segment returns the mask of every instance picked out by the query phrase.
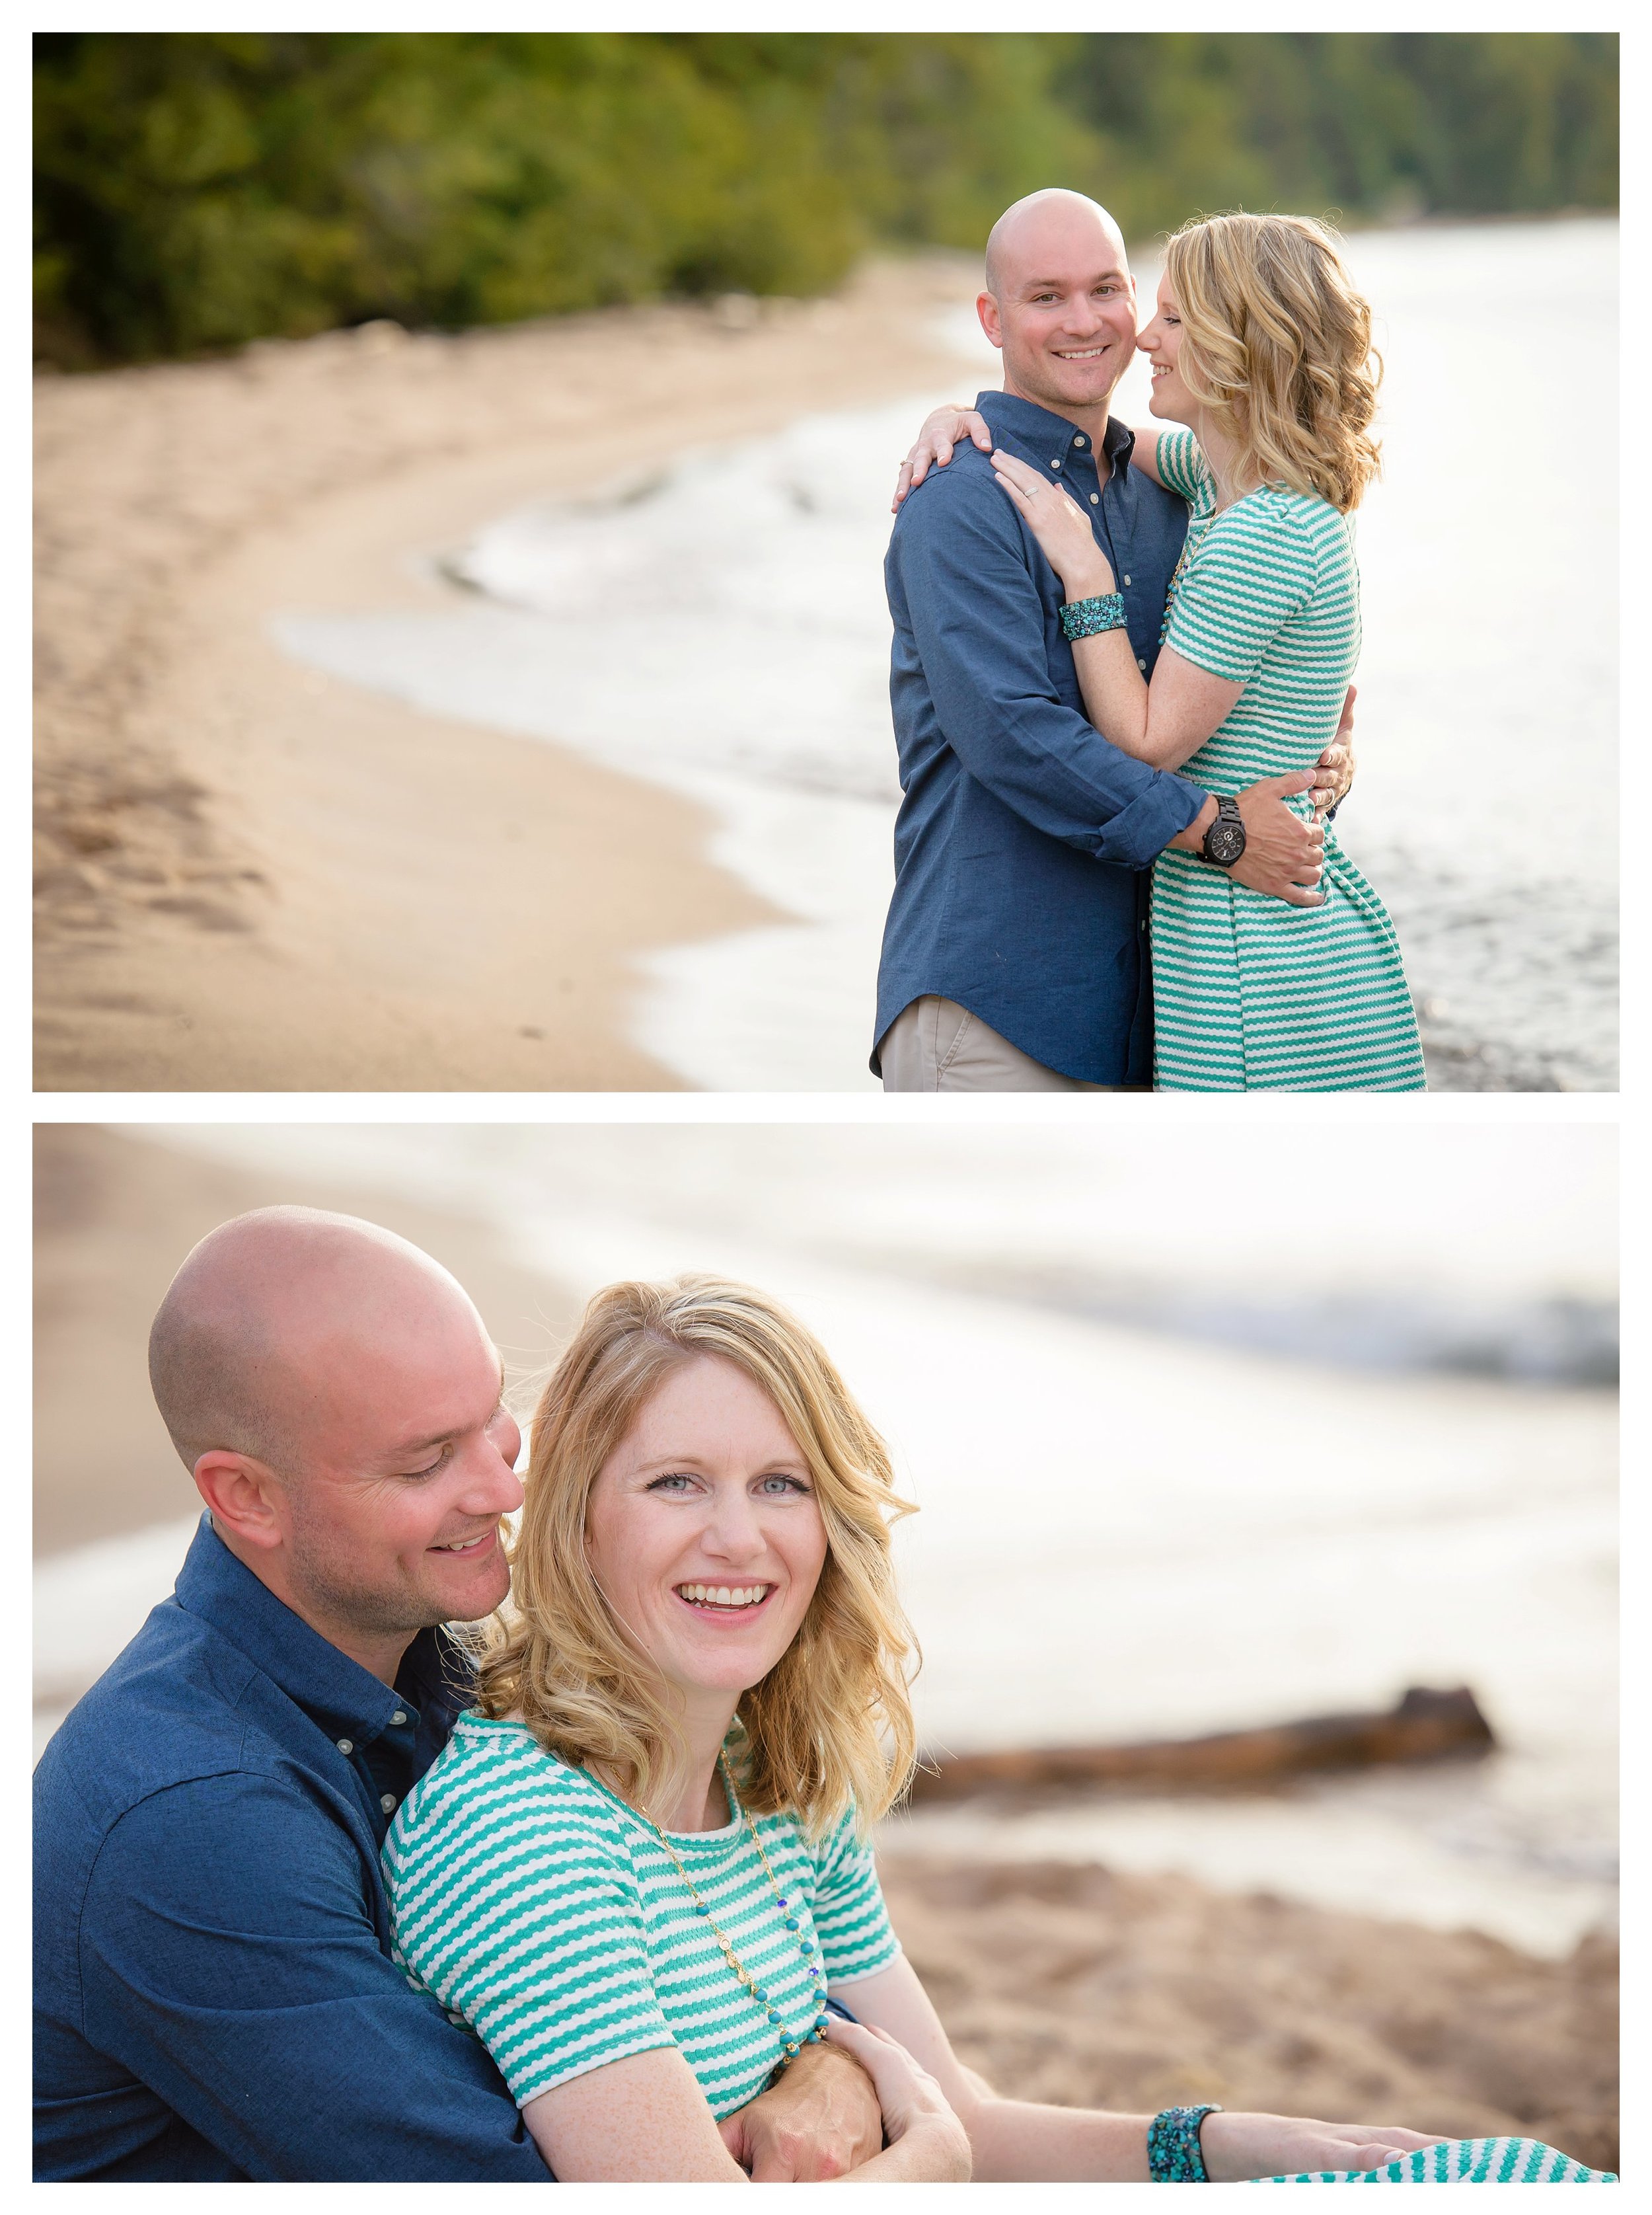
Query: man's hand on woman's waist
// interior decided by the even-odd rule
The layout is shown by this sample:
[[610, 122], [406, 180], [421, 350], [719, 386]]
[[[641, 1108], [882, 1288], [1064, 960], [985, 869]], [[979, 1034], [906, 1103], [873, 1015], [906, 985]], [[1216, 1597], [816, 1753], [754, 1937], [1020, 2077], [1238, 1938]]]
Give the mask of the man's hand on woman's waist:
[[1316, 814], [1322, 818], [1342, 804], [1351, 788], [1357, 766], [1351, 743], [1357, 687], [1350, 684], [1348, 688], [1337, 729], [1316, 765], [1316, 775], [1312, 795]]
[[[1319, 820], [1300, 817], [1285, 804], [1286, 798], [1312, 790], [1317, 772], [1306, 770], [1256, 782], [1235, 797], [1245, 832], [1245, 851], [1225, 873], [1252, 890], [1296, 906], [1312, 907], [1325, 904], [1322, 890], [1324, 830]], [[1206, 832], [1217, 816], [1217, 802], [1213, 796], [1183, 831], [1170, 842], [1172, 846], [1200, 854]]]

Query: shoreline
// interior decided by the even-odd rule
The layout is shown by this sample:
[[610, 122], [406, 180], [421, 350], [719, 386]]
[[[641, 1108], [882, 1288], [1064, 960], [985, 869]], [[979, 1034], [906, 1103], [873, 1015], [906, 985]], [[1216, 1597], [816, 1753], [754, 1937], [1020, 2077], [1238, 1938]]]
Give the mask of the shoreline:
[[291, 604], [327, 613], [453, 604], [438, 562], [468, 531], [501, 511], [658, 465], [680, 446], [759, 435], [809, 411], [890, 398], [958, 366], [931, 322], [960, 292], [964, 256], [870, 266], [835, 298], [623, 310], [448, 337], [376, 326], [300, 342], [266, 341], [229, 359], [39, 380], [37, 1085], [40, 1089], [667, 1089], [685, 1083], [633, 1041], [631, 1015], [652, 954], [783, 918], [707, 855], [713, 820], [694, 801], [548, 744], [419, 712], [291, 662], [271, 641], [270, 618]]

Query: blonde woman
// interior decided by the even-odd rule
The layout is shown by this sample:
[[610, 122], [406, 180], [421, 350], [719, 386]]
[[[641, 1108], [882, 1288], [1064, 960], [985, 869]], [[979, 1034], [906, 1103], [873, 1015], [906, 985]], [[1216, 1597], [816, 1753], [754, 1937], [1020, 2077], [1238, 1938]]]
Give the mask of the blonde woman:
[[[1154, 862], [1151, 913], [1156, 1089], [1423, 1090], [1425, 1082], [1419, 1040], [1394, 930], [1381, 901], [1326, 827], [1320, 905], [1294, 907], [1257, 894], [1228, 874], [1245, 836], [1232, 797], [1256, 780], [1309, 768], [1335, 733], [1361, 647], [1359, 586], [1351, 518], [1378, 467], [1370, 314], [1325, 227], [1301, 217], [1232, 213], [1188, 224], [1170, 241], [1155, 315], [1136, 341], [1153, 366], [1152, 414], [1178, 429], [1135, 431], [1132, 464], [1190, 503], [1187, 541], [1170, 590], [1161, 651], [1147, 682], [1125, 631], [1117, 577], [1086, 514], [1063, 488], [1015, 454], [993, 452], [996, 478], [1064, 587], [1063, 618], [1089, 719], [1119, 749], [1159, 769], [1178, 770], [1219, 798], [1222, 816], [1202, 856], [1170, 847]], [[915, 454], [914, 481], [966, 431], [984, 450], [992, 441], [975, 411], [945, 410], [930, 418]], [[1301, 795], [1285, 803], [1306, 817], [1312, 804]]]
[[915, 1748], [906, 1682], [914, 1647], [892, 1586], [890, 1525], [902, 1513], [885, 1448], [811, 1334], [760, 1292], [693, 1276], [671, 1284], [619, 1284], [596, 1296], [540, 1401], [513, 1562], [513, 1614], [493, 1626], [480, 1655], [475, 1705], [397, 1816], [384, 1851], [400, 1960], [410, 1977], [486, 2044], [554, 2174], [564, 2180], [748, 2181], [719, 2127], [817, 2035], [846, 2046], [873, 2079], [887, 2142], [849, 2180], [1244, 2178], [1312, 2169], [1363, 2174], [1434, 2146], [1416, 2132], [1199, 2110], [1136, 2117], [1000, 2101], [959, 2064], [886, 1916], [866, 1832], [902, 1789]]

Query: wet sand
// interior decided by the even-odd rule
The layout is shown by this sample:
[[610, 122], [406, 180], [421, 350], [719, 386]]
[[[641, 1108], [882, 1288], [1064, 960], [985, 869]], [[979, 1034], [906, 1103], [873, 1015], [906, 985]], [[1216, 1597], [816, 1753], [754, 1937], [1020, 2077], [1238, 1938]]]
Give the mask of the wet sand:
[[970, 291], [962, 256], [870, 267], [835, 300], [629, 309], [450, 338], [385, 327], [254, 347], [232, 359], [38, 381], [37, 1087], [45, 1089], [675, 1089], [680, 1082], [628, 1040], [631, 955], [773, 920], [762, 902], [704, 856], [708, 822], [689, 802], [542, 743], [426, 715], [298, 668], [269, 641], [271, 615], [437, 606], [453, 592], [433, 565], [489, 516], [540, 498], [574, 496], [693, 446], [774, 430], [799, 413], [888, 398], [958, 373], [931, 319]]
[[[963, 2055], [1006, 2093], [1134, 2110], [1193, 2098], [1468, 2135], [1514, 2131], [1545, 2138], [1591, 2164], [1616, 2168], [1616, 1947], [1591, 1937], [1566, 1961], [1538, 1960], [1486, 1936], [1441, 1933], [1260, 1896], [1233, 1897], [1177, 1876], [1124, 1874], [1068, 1863], [984, 1863], [893, 1851], [883, 1858], [894, 1921]], [[197, 1498], [160, 1425], [148, 1393], [144, 1350], [151, 1314], [181, 1256], [212, 1225], [242, 1209], [286, 1200], [360, 1212], [419, 1242], [468, 1285], [505, 1354], [519, 1406], [586, 1291], [517, 1265], [491, 1230], [463, 1216], [315, 1178], [256, 1173], [199, 1158], [135, 1132], [89, 1125], [38, 1128], [36, 1554], [51, 1555], [188, 1515]]]

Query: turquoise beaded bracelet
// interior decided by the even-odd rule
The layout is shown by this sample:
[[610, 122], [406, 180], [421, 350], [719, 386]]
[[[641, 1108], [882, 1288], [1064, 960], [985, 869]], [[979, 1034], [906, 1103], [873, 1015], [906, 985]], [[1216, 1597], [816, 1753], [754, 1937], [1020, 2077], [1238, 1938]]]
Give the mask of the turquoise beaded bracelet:
[[1069, 641], [1124, 626], [1126, 618], [1122, 594], [1117, 592], [1097, 596], [1062, 605], [1060, 611], [1062, 632]]
[[1151, 2181], [1209, 2181], [1202, 2151], [1199, 2127], [1207, 2114], [1222, 2111], [1216, 2103], [1169, 2108], [1159, 2112], [1149, 2125], [1147, 2148]]

